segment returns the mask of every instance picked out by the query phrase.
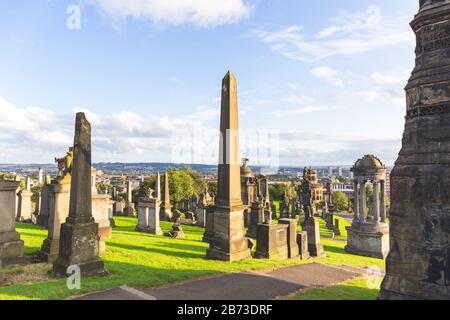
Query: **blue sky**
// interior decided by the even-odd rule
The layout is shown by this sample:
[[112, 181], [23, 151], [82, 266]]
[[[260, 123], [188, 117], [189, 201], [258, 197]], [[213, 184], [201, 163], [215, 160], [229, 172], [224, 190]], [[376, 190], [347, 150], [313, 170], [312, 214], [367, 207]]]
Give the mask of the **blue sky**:
[[[340, 0], [150, 0], [132, 1], [110, 0], [17, 0], [0, 2], [0, 72], [0, 146], [4, 152], [0, 156], [0, 162], [51, 162], [54, 156], [63, 154], [73, 138], [73, 120], [75, 111], [85, 111], [93, 125], [94, 161], [150, 162], [159, 161], [215, 163], [217, 158], [217, 134], [221, 79], [230, 68], [238, 80], [242, 156], [249, 156], [253, 163], [266, 164], [268, 158], [261, 155], [261, 144], [266, 145], [263, 138], [269, 132], [271, 148], [268, 152], [271, 164], [294, 165], [352, 164], [364, 154], [373, 153], [391, 165], [399, 152], [405, 112], [403, 88], [414, 65], [414, 36], [408, 24], [418, 9], [418, 1], [406, 0]], [[66, 11], [71, 4], [80, 7], [80, 29], [67, 29], [67, 19], [74, 17]], [[256, 136], [260, 145], [254, 142]]]

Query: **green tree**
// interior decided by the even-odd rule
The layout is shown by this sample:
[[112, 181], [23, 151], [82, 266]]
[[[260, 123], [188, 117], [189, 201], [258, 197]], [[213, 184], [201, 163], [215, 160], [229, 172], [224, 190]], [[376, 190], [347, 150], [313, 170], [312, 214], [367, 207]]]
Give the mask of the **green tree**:
[[214, 197], [215, 196], [217, 195], [217, 182], [215, 181], [210, 181], [212, 182], [208, 182], [208, 191], [210, 195]]
[[193, 180], [193, 185], [195, 194], [200, 195], [204, 193], [207, 185], [207, 183], [203, 176], [202, 176], [191, 168], [187, 167], [183, 169], [186, 173], [190, 175]]
[[333, 193], [333, 201], [335, 204], [335, 209], [339, 212], [346, 212], [348, 211], [350, 206], [350, 202], [345, 193], [341, 191], [338, 191]]
[[284, 196], [284, 192], [288, 190], [288, 185], [281, 183], [279, 184], [274, 184], [269, 186], [269, 192], [271, 199], [278, 201], [282, 201]]
[[190, 174], [185, 170], [177, 170], [174, 168], [169, 168], [168, 173], [169, 171], [169, 181], [170, 197], [172, 204], [176, 205], [175, 204], [181, 201], [192, 197], [195, 191], [194, 184], [194, 180]]

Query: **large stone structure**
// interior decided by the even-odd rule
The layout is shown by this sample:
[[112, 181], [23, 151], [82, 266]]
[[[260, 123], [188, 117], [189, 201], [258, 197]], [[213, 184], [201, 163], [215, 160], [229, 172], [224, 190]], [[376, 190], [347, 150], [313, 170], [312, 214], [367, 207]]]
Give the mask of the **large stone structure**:
[[58, 275], [66, 275], [69, 266], [77, 265], [80, 269], [82, 275], [86, 275], [105, 274], [104, 262], [99, 258], [99, 225], [95, 221], [92, 215], [91, 161], [91, 125], [86, 119], [84, 113], [77, 113], [76, 117], [75, 132], [73, 155], [72, 175], [70, 195], [69, 215], [65, 222], [61, 227], [59, 251], [59, 255], [53, 266], [54, 273]]
[[419, 13], [415, 17], [411, 25], [416, 35], [417, 42], [416, 55], [416, 66], [406, 88], [407, 102], [406, 122], [402, 148], [391, 175], [390, 250], [386, 263], [386, 275], [382, 285], [379, 299], [450, 299], [450, 74], [450, 0], [421, 0]]
[[[366, 256], [384, 259], [387, 255], [389, 251], [389, 226], [386, 219], [386, 195], [385, 190], [386, 168], [379, 159], [372, 155], [367, 155], [357, 161], [352, 169], [354, 176], [354, 199], [355, 203], [354, 218], [351, 226], [347, 227], [348, 235], [348, 242], [345, 248], [346, 252]], [[366, 194], [366, 186], [369, 182], [373, 185], [373, 202], [372, 215], [368, 217], [368, 212]], [[334, 228], [334, 226], [331, 213], [329, 224], [330, 228]]]
[[15, 181], [6, 181], [0, 180], [0, 268], [9, 264], [14, 263], [23, 257], [24, 249], [24, 244], [22, 240], [20, 240], [20, 235], [15, 231], [16, 205], [16, 193], [19, 186], [19, 183]]
[[[149, 233], [159, 235], [163, 234], [162, 230], [160, 227], [160, 212], [161, 200], [156, 197], [153, 197], [153, 190], [150, 190], [147, 197], [143, 197], [139, 199], [138, 206], [138, 224], [136, 227], [136, 231]], [[156, 189], [158, 190], [158, 186], [159, 180], [157, 180]]]
[[229, 71], [222, 82], [222, 99], [221, 108], [219, 158], [217, 196], [213, 215], [212, 236], [209, 240], [210, 246], [205, 257], [209, 259], [232, 261], [251, 258], [251, 255], [247, 239], [244, 234], [245, 230], [244, 225], [244, 217], [243, 213], [244, 209], [241, 196], [241, 183], [240, 179], [238, 115], [237, 84], [235, 77]]
[[[288, 232], [289, 226], [286, 224], [275, 224], [268, 223], [264, 224], [258, 224], [257, 227], [256, 250], [255, 254], [255, 258], [262, 259], [286, 259], [289, 257], [288, 238]], [[297, 258], [298, 256], [298, 249], [297, 251]]]
[[92, 215], [99, 226], [99, 254], [104, 254], [106, 251], [106, 241], [112, 237], [112, 227], [114, 223], [114, 220], [111, 220], [110, 213], [110, 196], [106, 194], [92, 194]]
[[161, 221], [170, 221], [172, 217], [171, 206], [170, 200], [169, 179], [169, 174], [170, 173], [166, 172], [164, 178], [164, 192], [163, 192], [161, 201], [160, 218]]
[[36, 259], [41, 262], [47, 262], [52, 263], [57, 259], [59, 252], [60, 232], [61, 226], [67, 218], [69, 213], [71, 178], [71, 174], [67, 171], [64, 176], [53, 181], [51, 185], [48, 186], [48, 199], [49, 203], [48, 208], [48, 222], [47, 220], [48, 235], [37, 254]]

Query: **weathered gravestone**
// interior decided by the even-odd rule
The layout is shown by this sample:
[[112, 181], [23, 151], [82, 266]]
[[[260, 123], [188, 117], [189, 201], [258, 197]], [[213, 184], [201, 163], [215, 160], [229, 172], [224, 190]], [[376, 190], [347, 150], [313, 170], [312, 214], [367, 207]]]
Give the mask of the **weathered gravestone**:
[[450, 299], [450, 128], [450, 0], [421, 0], [419, 13], [415, 17], [411, 25], [416, 35], [417, 42], [416, 53], [416, 66], [406, 88], [407, 101], [406, 122], [402, 148], [391, 175], [390, 243], [391, 247], [386, 263], [386, 275], [381, 287], [380, 299]]
[[238, 108], [237, 93], [237, 83], [235, 78], [229, 71], [222, 82], [222, 100], [221, 109], [219, 155], [217, 196], [215, 202], [212, 235], [208, 240], [210, 245], [206, 255], [207, 259], [234, 261], [248, 258], [252, 258], [247, 240], [244, 234], [245, 230], [244, 225], [244, 217], [243, 213], [244, 209], [241, 194], [239, 143]]
[[76, 265], [79, 269], [82, 275], [94, 275], [105, 274], [104, 263], [99, 257], [99, 225], [95, 221], [92, 215], [91, 158], [91, 125], [86, 119], [84, 113], [77, 113], [76, 117], [72, 172], [72, 176], [70, 194], [69, 216], [61, 227], [59, 250], [59, 255], [53, 266], [53, 272], [57, 275], [66, 275], [70, 266]]
[[21, 259], [24, 253], [24, 244], [15, 228], [16, 220], [16, 193], [19, 186], [19, 182], [13, 181], [8, 181], [0, 180], [0, 268], [6, 265], [14, 263]]

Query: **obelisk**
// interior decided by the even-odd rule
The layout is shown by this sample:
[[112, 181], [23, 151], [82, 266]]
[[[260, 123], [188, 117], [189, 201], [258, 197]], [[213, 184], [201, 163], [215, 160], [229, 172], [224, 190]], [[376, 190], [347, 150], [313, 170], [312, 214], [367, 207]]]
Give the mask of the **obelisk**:
[[164, 176], [164, 192], [162, 195], [162, 204], [160, 210], [161, 210], [160, 219], [162, 221], [169, 221], [172, 217], [170, 200], [169, 181], [169, 174], [167, 171]]
[[391, 249], [386, 262], [386, 275], [383, 281], [379, 299], [450, 299], [450, 74], [450, 0], [421, 0], [419, 12], [411, 23], [417, 39], [416, 56], [416, 66], [406, 87], [407, 103], [406, 122], [401, 151], [391, 175], [390, 245]]
[[84, 113], [77, 113], [76, 117], [75, 132], [73, 155], [72, 174], [70, 196], [69, 215], [65, 223], [61, 225], [59, 251], [59, 255], [53, 266], [54, 273], [58, 275], [66, 275], [68, 267], [75, 265], [79, 267], [82, 275], [96, 275], [105, 273], [104, 265], [103, 261], [99, 258], [99, 235], [98, 237], [99, 225], [94, 220], [92, 213], [91, 163], [91, 128], [90, 124], [85, 117]]
[[232, 73], [228, 72], [222, 82], [222, 95], [220, 129], [219, 158], [218, 173], [218, 183], [217, 196], [213, 216], [212, 236], [209, 241], [210, 245], [206, 255], [208, 259], [232, 261], [251, 258], [251, 254], [248, 245], [248, 241], [244, 234], [245, 233], [243, 207], [241, 195], [240, 172], [239, 137], [238, 114], [237, 85], [236, 80]]

